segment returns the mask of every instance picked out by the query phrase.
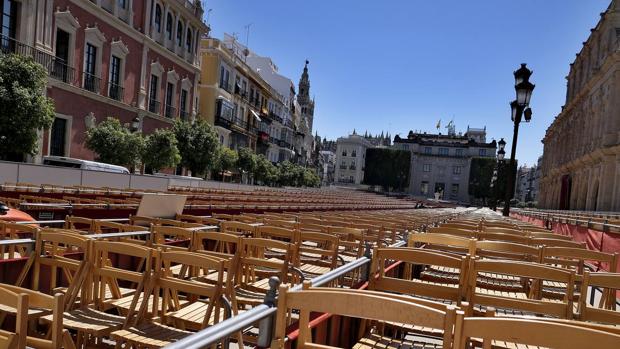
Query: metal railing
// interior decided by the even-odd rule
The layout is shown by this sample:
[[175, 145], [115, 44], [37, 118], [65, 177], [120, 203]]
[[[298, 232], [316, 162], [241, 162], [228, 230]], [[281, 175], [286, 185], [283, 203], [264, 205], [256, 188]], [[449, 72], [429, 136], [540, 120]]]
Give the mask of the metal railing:
[[108, 97], [115, 100], [120, 101], [124, 100], [123, 99], [124, 93], [124, 89], [120, 84], [112, 83], [108, 83]]
[[152, 99], [150, 99], [148, 104], [148, 108], [149, 112], [157, 114], [159, 114], [160, 110], [160, 102], [156, 100]]
[[81, 74], [80, 83], [81, 83], [80, 87], [85, 90], [95, 93], [100, 94], [101, 90], [101, 78], [98, 77], [92, 74], [86, 72], [82, 72]]
[[[269, 280], [270, 290], [266, 295], [264, 303], [255, 307], [236, 316], [232, 317], [182, 339], [165, 347], [168, 349], [194, 349], [205, 348], [221, 341], [237, 332], [245, 329], [251, 325], [260, 322], [259, 329], [258, 347], [266, 347], [270, 346], [273, 318], [277, 310], [275, 306], [275, 292], [279, 284], [279, 280], [273, 278]], [[370, 253], [370, 247], [368, 244], [364, 256], [322, 275], [316, 277], [310, 280], [312, 287], [322, 286], [330, 282], [340, 278], [352, 271], [366, 266], [366, 270], [363, 274], [367, 282], [369, 267], [372, 257]], [[389, 246], [392, 247], [401, 247], [406, 245], [406, 241], [401, 241]], [[302, 289], [303, 284], [297, 284], [291, 288], [291, 291], [297, 291]], [[265, 326], [263, 321], [270, 321], [270, 325]]]
[[174, 118], [176, 113], [176, 109], [174, 106], [167, 104], [165, 106], [165, 116], [169, 118]]
[[65, 60], [62, 59], [23, 43], [13, 38], [0, 34], [0, 52], [4, 54], [14, 54], [27, 57], [31, 57], [37, 63], [41, 64], [47, 71], [49, 77], [69, 84], [74, 84], [75, 80], [75, 69], [67, 64]]

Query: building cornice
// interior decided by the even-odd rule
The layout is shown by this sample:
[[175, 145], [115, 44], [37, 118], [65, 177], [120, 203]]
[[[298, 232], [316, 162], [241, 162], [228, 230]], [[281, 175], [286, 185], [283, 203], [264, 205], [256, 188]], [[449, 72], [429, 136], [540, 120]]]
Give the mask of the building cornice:
[[113, 24], [118, 29], [136, 41], [153, 50], [158, 54], [190, 71], [192, 71], [198, 75], [200, 72], [200, 68], [188, 62], [183, 58], [171, 52], [162, 46], [147, 35], [136, 29], [112, 14], [106, 11], [95, 3], [90, 1], [76, 0], [69, 0], [73, 3], [89, 12], [96, 17], [105, 19]]

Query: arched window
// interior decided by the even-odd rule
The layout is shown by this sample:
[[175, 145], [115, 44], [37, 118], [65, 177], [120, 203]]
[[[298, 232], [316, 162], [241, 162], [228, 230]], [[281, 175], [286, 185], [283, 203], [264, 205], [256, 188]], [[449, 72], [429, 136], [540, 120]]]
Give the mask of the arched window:
[[173, 19], [171, 14], [169, 13], [167, 14], [166, 25], [166, 33], [168, 40], [172, 40], [172, 33], [173, 27], [172, 29], [173, 23]]
[[155, 22], [154, 24], [157, 31], [158, 32], [162, 31], [161, 30], [161, 21], [162, 13], [161, 6], [158, 4], [157, 3], [155, 10]]
[[188, 27], [187, 29], [186, 46], [187, 52], [190, 52], [191, 54], [192, 44], [192, 33], [191, 28]]
[[182, 47], [183, 26], [180, 20], [179, 19], [177, 26], [177, 45], [180, 47]]

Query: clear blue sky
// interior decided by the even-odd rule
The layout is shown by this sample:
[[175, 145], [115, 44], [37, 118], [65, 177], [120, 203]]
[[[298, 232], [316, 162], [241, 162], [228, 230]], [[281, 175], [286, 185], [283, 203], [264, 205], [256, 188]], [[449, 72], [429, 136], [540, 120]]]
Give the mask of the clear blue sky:
[[534, 113], [532, 123], [521, 123], [517, 158], [521, 163], [534, 164], [543, 149], [541, 141], [545, 131], [564, 103], [569, 65], [611, 0], [388, 0], [378, 1], [332, 0], [297, 1], [293, 0], [206, 0], [205, 7], [212, 10], [209, 19], [213, 37], [222, 38], [224, 32], [238, 33], [240, 41], [245, 42], [245, 25], [251, 23], [249, 46], [257, 53], [271, 57], [283, 73], [297, 84], [305, 59], [310, 59], [311, 94], [316, 95], [315, 130], [330, 140], [348, 134], [353, 130], [406, 135], [412, 129], [433, 132], [438, 119], [442, 119], [442, 128], [453, 116], [458, 131], [465, 131], [468, 125], [475, 127], [487, 126], [488, 139], [504, 137], [510, 146], [512, 127], [508, 102], [515, 98], [512, 72], [524, 61], [535, 71], [531, 79], [536, 85], [531, 104]]

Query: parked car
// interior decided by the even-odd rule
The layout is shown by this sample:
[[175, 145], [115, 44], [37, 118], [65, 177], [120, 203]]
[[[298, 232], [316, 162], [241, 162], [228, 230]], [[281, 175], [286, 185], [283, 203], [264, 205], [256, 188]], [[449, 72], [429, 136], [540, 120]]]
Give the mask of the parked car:
[[45, 156], [43, 159], [43, 164], [52, 166], [72, 168], [116, 173], [128, 174], [130, 173], [128, 169], [122, 166], [115, 165], [104, 163], [73, 158], [57, 156]]

